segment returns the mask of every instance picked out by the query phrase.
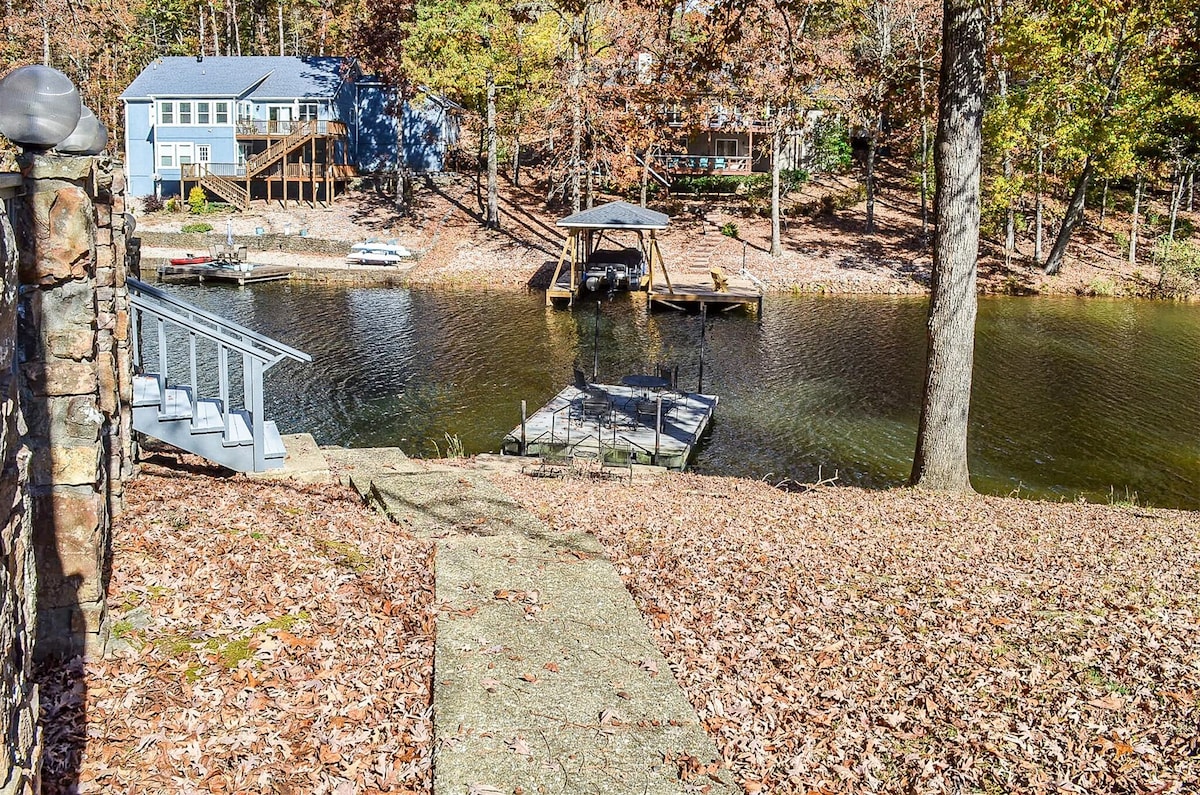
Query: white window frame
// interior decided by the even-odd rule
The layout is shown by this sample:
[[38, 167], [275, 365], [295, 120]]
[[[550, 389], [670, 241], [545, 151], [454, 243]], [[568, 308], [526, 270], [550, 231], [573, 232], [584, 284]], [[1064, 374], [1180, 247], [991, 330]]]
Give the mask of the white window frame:
[[[320, 102], [298, 102], [296, 116], [296, 121], [315, 121], [319, 119], [320, 115]], [[306, 109], [311, 109], [312, 114], [311, 117], [306, 117], [305, 114]]]
[[196, 153], [196, 163], [206, 163], [211, 162], [211, 144], [197, 144], [195, 149]]
[[174, 101], [158, 101], [158, 124], [168, 126], [176, 124], [175, 105]]
[[201, 100], [195, 102], [195, 114], [196, 124], [203, 126], [210, 126], [212, 118], [212, 102]]
[[[178, 124], [182, 126], [192, 126], [195, 122], [194, 109], [195, 103], [191, 101], [179, 101], [177, 104], [177, 112]], [[184, 119], [185, 111], [187, 118], [186, 122]]]
[[158, 153], [156, 158], [157, 170], [181, 168], [185, 163], [183, 157], [187, 158], [187, 164], [195, 163], [195, 144], [191, 142], [174, 142], [159, 142], [158, 147]]
[[[740, 156], [740, 142], [736, 139], [719, 139], [714, 140], [714, 156], [722, 158], [732, 158]], [[732, 144], [732, 152], [721, 152], [722, 144]]]
[[213, 104], [213, 120], [216, 125], [226, 125], [230, 124], [230, 105], [229, 101], [215, 101]]

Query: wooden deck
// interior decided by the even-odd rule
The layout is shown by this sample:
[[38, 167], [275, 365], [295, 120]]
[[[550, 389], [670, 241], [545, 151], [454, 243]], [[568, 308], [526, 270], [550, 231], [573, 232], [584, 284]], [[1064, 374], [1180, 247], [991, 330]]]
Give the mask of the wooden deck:
[[649, 287], [649, 301], [651, 309], [661, 306], [682, 310], [705, 304], [711, 309], [727, 311], [739, 308], [755, 308], [761, 316], [762, 302], [762, 292], [752, 280], [734, 273], [723, 274], [726, 281], [725, 290], [718, 290], [711, 271], [675, 268], [665, 275], [656, 271], [653, 284]]
[[[504, 437], [501, 449], [504, 454], [590, 460], [603, 460], [616, 450], [632, 451], [632, 463], [657, 465], [679, 470], [685, 468], [699, 440], [707, 428], [719, 400], [717, 396], [670, 391], [656, 392], [619, 385], [593, 384], [593, 388], [603, 391], [607, 398], [605, 406], [585, 406], [585, 394], [573, 385], [567, 387]], [[661, 400], [661, 426], [658, 421]]]
[[274, 265], [251, 265], [250, 270], [237, 270], [233, 268], [207, 264], [187, 265], [179, 266], [167, 264], [159, 266], [157, 273], [159, 282], [180, 282], [196, 280], [201, 283], [208, 281], [220, 281], [237, 283], [240, 287], [252, 283], [288, 279], [292, 274], [294, 269], [288, 266]]

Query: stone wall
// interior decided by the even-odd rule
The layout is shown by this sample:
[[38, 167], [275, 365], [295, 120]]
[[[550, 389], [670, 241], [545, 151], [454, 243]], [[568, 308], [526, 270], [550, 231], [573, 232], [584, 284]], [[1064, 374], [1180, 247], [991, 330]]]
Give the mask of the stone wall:
[[0, 204], [0, 351], [0, 557], [0, 654], [0, 736], [4, 737], [6, 752], [0, 759], [0, 795], [34, 794], [39, 790], [37, 778], [41, 744], [37, 729], [39, 702], [31, 671], [34, 652], [36, 575], [28, 485], [29, 454], [20, 441], [22, 428], [18, 399], [18, 366], [16, 348], [17, 300], [17, 248], [8, 216]]
[[124, 175], [108, 158], [22, 155], [25, 195], [18, 199], [14, 225], [20, 250], [20, 282], [18, 346], [20, 361], [20, 398], [26, 426], [25, 441], [30, 451], [29, 480], [33, 537], [38, 573], [37, 655], [41, 658], [102, 653], [107, 636], [105, 596], [110, 560], [112, 514], [119, 510], [124, 480], [131, 472], [131, 389], [128, 293], [125, 286]]
[[[306, 236], [269, 233], [264, 235], [235, 236], [234, 241], [236, 246], [246, 246], [249, 251], [284, 251], [293, 253], [326, 255], [343, 257], [349, 253], [351, 246], [349, 242], [323, 239]], [[228, 237], [218, 228], [208, 233], [195, 233], [144, 231], [139, 234], [143, 246], [184, 249], [202, 255], [210, 245], [225, 245]]]

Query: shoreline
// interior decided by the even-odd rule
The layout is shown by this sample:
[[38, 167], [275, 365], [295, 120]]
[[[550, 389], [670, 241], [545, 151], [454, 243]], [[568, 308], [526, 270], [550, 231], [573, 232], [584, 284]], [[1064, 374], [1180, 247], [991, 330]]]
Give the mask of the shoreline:
[[[491, 268], [475, 271], [460, 268], [423, 270], [420, 256], [404, 266], [352, 266], [339, 257], [278, 251], [251, 251], [250, 258], [254, 264], [292, 267], [294, 272], [284, 281], [425, 289], [458, 289], [507, 292], [533, 292], [547, 289], [539, 272], [516, 272]], [[782, 281], [764, 281], [763, 296], [798, 295], [929, 295], [929, 287], [919, 278], [864, 278], [849, 275], [845, 278], [800, 278]], [[1159, 294], [1147, 283], [1144, 290], [1120, 289], [1119, 284], [1111, 291], [1097, 291], [1078, 284], [1061, 284], [1057, 290], [1044, 283], [1039, 288], [1015, 289], [980, 278], [976, 291], [979, 296], [1096, 298], [1167, 301], [1190, 303], [1200, 301], [1200, 291], [1171, 295]], [[157, 277], [157, 271], [172, 258], [186, 256], [205, 247], [198, 245], [190, 248], [149, 247], [143, 250], [142, 268]]]

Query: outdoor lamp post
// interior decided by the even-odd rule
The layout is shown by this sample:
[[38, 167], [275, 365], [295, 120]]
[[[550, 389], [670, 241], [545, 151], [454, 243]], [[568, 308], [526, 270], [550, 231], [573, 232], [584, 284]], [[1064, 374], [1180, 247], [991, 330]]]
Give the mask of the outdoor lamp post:
[[23, 148], [31, 150], [47, 150], [57, 145], [73, 133], [79, 123], [83, 108], [77, 89], [66, 75], [49, 67], [38, 65], [18, 67], [0, 80], [0, 133]]

